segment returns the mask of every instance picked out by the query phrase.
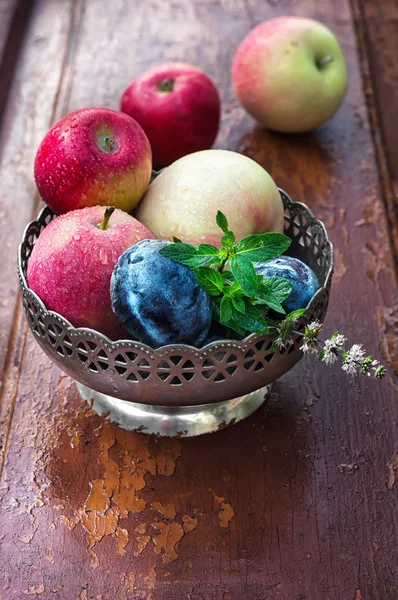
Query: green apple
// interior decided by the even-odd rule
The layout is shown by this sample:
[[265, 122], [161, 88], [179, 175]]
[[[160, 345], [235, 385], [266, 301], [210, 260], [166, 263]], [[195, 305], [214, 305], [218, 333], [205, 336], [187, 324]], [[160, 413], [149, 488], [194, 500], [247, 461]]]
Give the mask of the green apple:
[[188, 155], [178, 160], [162, 171], [150, 185], [138, 208], [136, 216], [157, 238], [172, 240], [173, 236], [191, 244], [207, 243], [220, 246], [222, 233], [216, 224], [217, 211], [221, 210], [226, 216], [231, 230], [235, 232], [237, 240], [252, 234], [270, 231], [282, 232], [284, 216], [283, 204], [277, 188], [272, 178], [261, 166], [251, 159], [238, 153], [224, 150], [205, 150]]
[[273, 130], [284, 132], [304, 132], [314, 129], [334, 115], [343, 100], [347, 86], [347, 71], [345, 59], [341, 48], [334, 34], [323, 24], [312, 19], [290, 16], [272, 18], [262, 23], [253, 29], [242, 41], [234, 57], [232, 69], [232, 78], [237, 97], [245, 109], [258, 121]]

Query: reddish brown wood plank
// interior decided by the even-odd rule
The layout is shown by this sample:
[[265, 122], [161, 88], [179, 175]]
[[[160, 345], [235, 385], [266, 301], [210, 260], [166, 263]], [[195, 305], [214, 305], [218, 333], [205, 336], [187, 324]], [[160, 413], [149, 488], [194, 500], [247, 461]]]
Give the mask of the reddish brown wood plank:
[[4, 47], [6, 42], [10, 24], [11, 23], [14, 11], [17, 4], [17, 0], [2, 0], [0, 3], [0, 64]]
[[[0, 568], [3, 598], [12, 600], [31, 595], [45, 598], [114, 600], [118, 598], [236, 600], [245, 597], [255, 600], [393, 599], [397, 592], [397, 498], [394, 472], [397, 422], [396, 386], [370, 381], [349, 384], [343, 374], [306, 359], [276, 385], [270, 402], [248, 421], [216, 435], [167, 443], [127, 433], [108, 425], [82, 406], [72, 383], [47, 361], [30, 335], [17, 388], [17, 400], [0, 492], [2, 500]], [[215, 79], [223, 94], [224, 116], [218, 145], [245, 152], [260, 161], [295, 199], [306, 201], [326, 222], [336, 249], [337, 266], [328, 321], [329, 329], [341, 328], [353, 342], [363, 342], [370, 352], [382, 348], [391, 365], [397, 367], [391, 331], [396, 289], [375, 157], [362, 88], [356, 41], [346, 1], [327, 6], [303, 1], [295, 11], [320, 18], [335, 29], [343, 43], [349, 65], [351, 89], [337, 117], [314, 134], [297, 137], [278, 136], [254, 127], [233, 99], [228, 72], [235, 45], [255, 23], [276, 14], [293, 12], [293, 4], [270, 5], [233, 0], [226, 2], [137, 3], [133, 10], [128, 3], [115, 3], [111, 14], [100, 1], [87, 4], [59, 98], [60, 112], [94, 103], [117, 107], [117, 99], [131, 75], [159, 60], [181, 58], [202, 65]]]
[[364, 83], [374, 135], [375, 144], [383, 190], [384, 198], [388, 213], [392, 245], [395, 250], [396, 262], [398, 258], [398, 135], [397, 128], [393, 125], [395, 117], [395, 110], [398, 103], [398, 77], [396, 63], [398, 52], [398, 9], [395, 0], [386, 0], [380, 4], [367, 0], [363, 2], [352, 0], [362, 59], [362, 68], [364, 76]]
[[34, 0], [25, 1], [3, 0], [0, 6], [0, 125], [8, 95], [9, 90], [14, 74], [22, 41], [29, 22], [29, 18], [34, 5]]
[[16, 251], [26, 224], [34, 214], [38, 199], [33, 179], [33, 162], [36, 148], [52, 120], [56, 104], [57, 91], [62, 81], [66, 52], [70, 35], [70, 24], [72, 16], [72, 3], [54, 1], [37, 3], [31, 24], [26, 32], [20, 52], [19, 64], [8, 94], [8, 102], [3, 117], [0, 134], [0, 174], [3, 190], [0, 200], [0, 216], [2, 248], [4, 256], [0, 281], [0, 374], [2, 385], [0, 392], [0, 446], [2, 446], [19, 376], [19, 359], [24, 343], [24, 337], [17, 295], [19, 288], [16, 270]]

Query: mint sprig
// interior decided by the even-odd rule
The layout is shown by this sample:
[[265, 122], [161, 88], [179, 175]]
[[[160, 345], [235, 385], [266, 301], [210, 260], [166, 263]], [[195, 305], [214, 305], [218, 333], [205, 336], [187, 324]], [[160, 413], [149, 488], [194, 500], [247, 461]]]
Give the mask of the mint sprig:
[[284, 253], [292, 242], [289, 237], [280, 233], [270, 233], [254, 234], [244, 238], [235, 244], [235, 234], [229, 229], [228, 220], [222, 212], [218, 211], [215, 221], [223, 233], [220, 249], [210, 244], [202, 244], [195, 246], [183, 242], [177, 238], [173, 238], [175, 243], [160, 249], [161, 254], [192, 268], [201, 287], [212, 297], [215, 320], [231, 330], [243, 336], [253, 332], [263, 334], [269, 332], [266, 316], [269, 309], [285, 315], [282, 303], [292, 291], [292, 284], [285, 279], [277, 277], [266, 278], [256, 273], [253, 263], [272, 259]]

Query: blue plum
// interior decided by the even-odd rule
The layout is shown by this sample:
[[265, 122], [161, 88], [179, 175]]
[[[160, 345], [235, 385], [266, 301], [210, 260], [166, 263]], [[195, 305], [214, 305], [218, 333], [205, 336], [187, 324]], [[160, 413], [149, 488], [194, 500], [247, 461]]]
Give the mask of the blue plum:
[[287, 256], [283, 256], [267, 261], [255, 263], [254, 266], [257, 273], [267, 277], [277, 276], [289, 280], [293, 285], [292, 292], [282, 304], [287, 313], [306, 307], [313, 296], [320, 286], [317, 278], [313, 271], [304, 263], [298, 259]]
[[188, 344], [196, 346], [202, 345], [208, 334], [212, 321], [212, 302], [210, 296], [200, 287], [192, 270], [188, 267], [160, 254], [160, 249], [171, 242], [161, 240], [144, 240], [132, 246], [121, 255], [115, 268], [111, 280], [111, 298], [113, 310], [121, 323], [132, 337], [155, 348], [166, 344]]

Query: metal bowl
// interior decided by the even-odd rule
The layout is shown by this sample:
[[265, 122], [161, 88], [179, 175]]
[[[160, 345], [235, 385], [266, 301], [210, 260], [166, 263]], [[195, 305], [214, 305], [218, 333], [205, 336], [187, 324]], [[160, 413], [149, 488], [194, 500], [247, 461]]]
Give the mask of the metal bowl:
[[246, 417], [264, 401], [266, 387], [294, 366], [302, 356], [300, 349], [304, 325], [315, 319], [323, 322], [327, 309], [333, 269], [333, 250], [323, 223], [315, 218], [310, 210], [303, 203], [293, 203], [286, 193], [280, 190], [285, 209], [285, 233], [293, 240], [287, 253], [302, 260], [312, 268], [322, 286], [313, 297], [304, 316], [298, 321], [293, 343], [286, 348], [269, 354], [275, 331], [265, 335], [252, 334], [242, 341], [224, 340], [214, 342], [200, 349], [186, 345], [168, 345], [155, 350], [139, 342], [127, 339], [114, 342], [97, 331], [86, 328], [76, 328], [59, 314], [47, 309], [38, 296], [27, 287], [26, 274], [28, 261], [34, 245], [41, 232], [56, 215], [47, 207], [26, 227], [18, 255], [18, 269], [25, 315], [33, 335], [46, 354], [65, 372], [76, 380], [80, 394], [100, 413], [106, 412], [124, 428], [162, 435], [177, 435], [186, 436], [209, 432]]

